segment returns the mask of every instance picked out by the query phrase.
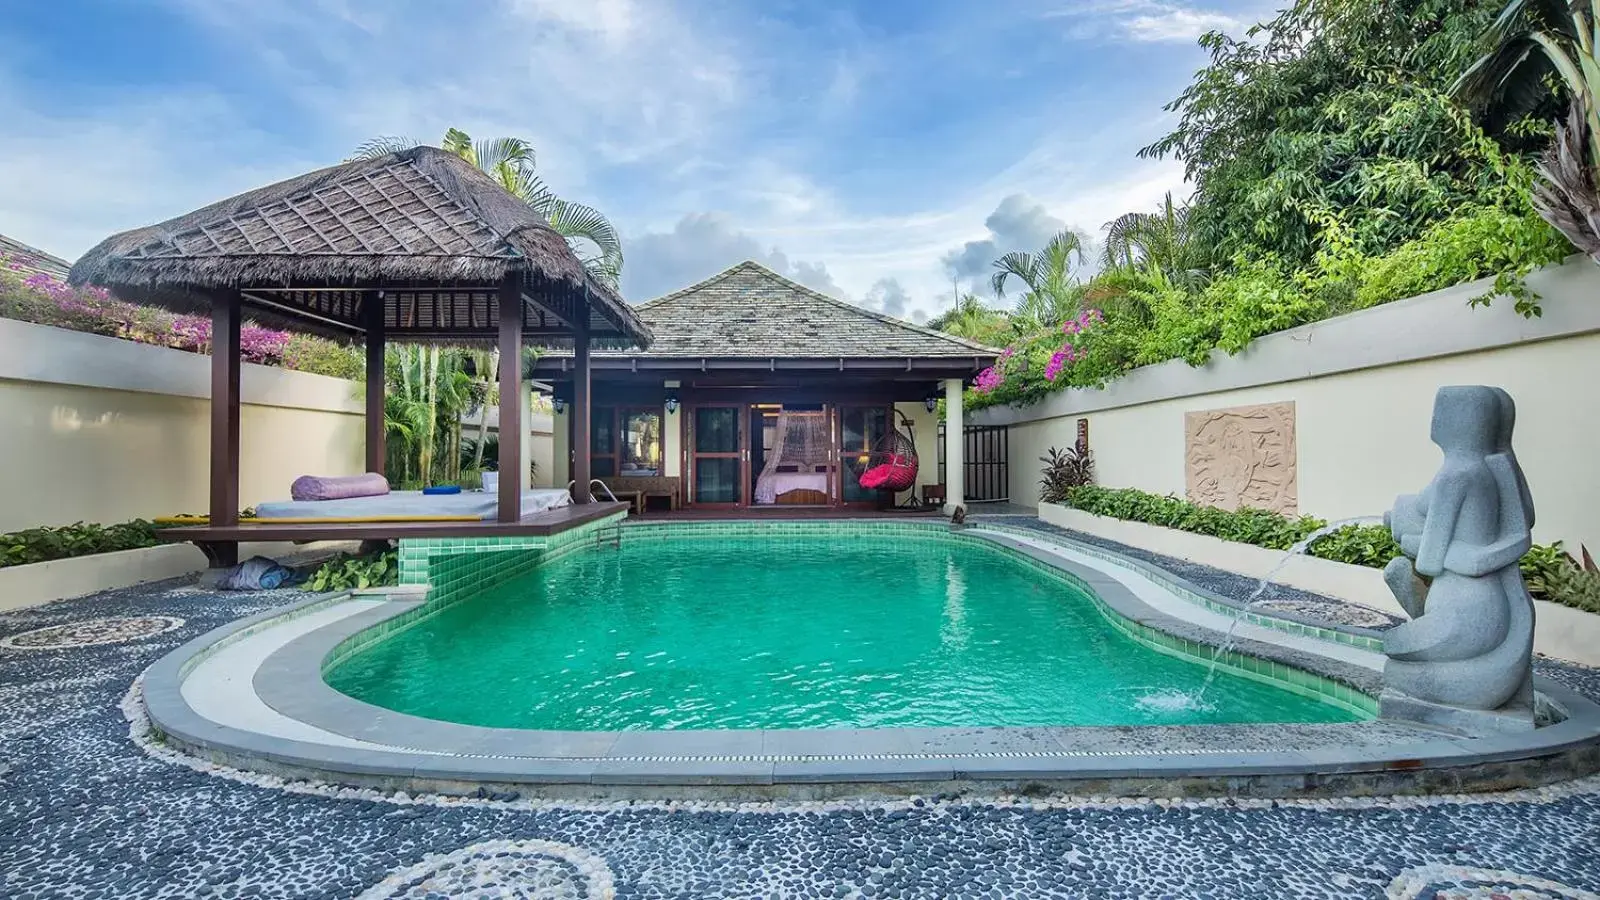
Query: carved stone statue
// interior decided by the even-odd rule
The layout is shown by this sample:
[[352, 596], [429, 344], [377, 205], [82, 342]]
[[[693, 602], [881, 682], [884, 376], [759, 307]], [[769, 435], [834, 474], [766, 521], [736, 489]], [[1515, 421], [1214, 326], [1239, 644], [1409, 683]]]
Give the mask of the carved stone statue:
[[1433, 480], [1420, 494], [1400, 496], [1384, 519], [1406, 555], [1393, 559], [1383, 572], [1387, 584], [1411, 620], [1390, 630], [1385, 637], [1385, 692], [1380, 705], [1385, 716], [1420, 719], [1473, 731], [1512, 731], [1533, 728], [1531, 669], [1534, 609], [1517, 563], [1531, 546], [1532, 501], [1511, 445], [1515, 411], [1511, 396], [1501, 389], [1483, 386], [1450, 386], [1437, 391], [1432, 422], [1432, 439], [1444, 452], [1444, 460]]

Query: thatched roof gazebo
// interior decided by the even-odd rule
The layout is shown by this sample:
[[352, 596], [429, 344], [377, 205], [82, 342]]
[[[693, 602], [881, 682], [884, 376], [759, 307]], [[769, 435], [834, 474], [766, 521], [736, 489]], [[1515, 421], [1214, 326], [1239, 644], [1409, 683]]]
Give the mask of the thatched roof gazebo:
[[[367, 349], [367, 467], [383, 472], [384, 408], [383, 357], [386, 340], [498, 344], [503, 359], [518, 360], [524, 340], [572, 347], [575, 361], [587, 371], [590, 342], [648, 347], [651, 334], [614, 290], [590, 275], [566, 242], [541, 216], [474, 166], [442, 149], [419, 147], [386, 156], [329, 167], [233, 197], [156, 225], [113, 235], [84, 255], [72, 268], [70, 282], [106, 287], [123, 299], [211, 317], [213, 339], [211, 497], [208, 536], [218, 540], [238, 533], [240, 323], [244, 315], [274, 326], [344, 339], [364, 338]], [[514, 433], [522, 427], [518, 396], [519, 366], [502, 365], [499, 409], [502, 433]], [[507, 477], [499, 482], [498, 522], [519, 522], [520, 480]], [[519, 469], [519, 441], [500, 443], [500, 469], [508, 473]], [[587, 379], [580, 379], [573, 406], [587, 435]], [[588, 485], [588, 455], [579, 450], [572, 469], [577, 485]], [[589, 502], [588, 489], [574, 489], [574, 503]], [[256, 527], [251, 538], [273, 539]]]

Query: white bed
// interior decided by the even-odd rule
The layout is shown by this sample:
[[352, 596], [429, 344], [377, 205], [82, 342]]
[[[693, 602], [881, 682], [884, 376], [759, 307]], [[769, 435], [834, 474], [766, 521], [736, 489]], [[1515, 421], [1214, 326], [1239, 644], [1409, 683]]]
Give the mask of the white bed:
[[[480, 491], [463, 491], [457, 494], [424, 495], [419, 491], [393, 491], [386, 495], [332, 500], [264, 502], [255, 507], [258, 518], [332, 518], [414, 516], [474, 516], [492, 521], [498, 512], [498, 494]], [[522, 491], [521, 513], [523, 517], [572, 504], [570, 494], [565, 489], [534, 489]]]
[[802, 489], [815, 491], [827, 495], [829, 486], [829, 475], [825, 472], [775, 472], [758, 475], [755, 491], [755, 502], [759, 504], [776, 504], [777, 497], [790, 491]]

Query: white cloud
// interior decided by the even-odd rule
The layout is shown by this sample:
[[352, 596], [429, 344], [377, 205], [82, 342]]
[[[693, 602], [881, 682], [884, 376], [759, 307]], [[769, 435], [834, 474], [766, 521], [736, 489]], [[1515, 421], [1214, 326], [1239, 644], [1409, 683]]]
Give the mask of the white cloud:
[[1066, 36], [1075, 40], [1100, 40], [1117, 37], [1140, 42], [1172, 42], [1191, 43], [1211, 30], [1241, 31], [1247, 23], [1242, 19], [1215, 9], [1197, 7], [1187, 3], [1156, 0], [1068, 0], [1067, 5], [1045, 13], [1046, 18], [1063, 20], [1067, 23]]
[[897, 278], [888, 277], [879, 279], [866, 294], [860, 304], [865, 308], [899, 318], [906, 318], [911, 298]]
[[642, 302], [690, 285], [746, 260], [754, 260], [787, 277], [836, 298], [848, 299], [828, 271], [825, 263], [794, 260], [777, 247], [765, 247], [748, 233], [738, 230], [723, 216], [709, 213], [685, 215], [670, 231], [648, 232], [625, 239], [626, 260], [622, 282], [623, 295], [633, 302]]
[[948, 272], [955, 278], [976, 282], [974, 289], [983, 291], [991, 273], [993, 261], [1005, 253], [1018, 250], [1031, 252], [1037, 250], [1067, 226], [1066, 222], [1050, 214], [1042, 204], [1024, 194], [1013, 194], [1005, 197], [984, 222], [986, 236], [980, 239], [967, 241], [959, 249], [948, 251], [942, 260]]
[[1174, 7], [1159, 12], [1136, 15], [1125, 22], [1126, 33], [1134, 40], [1146, 42], [1192, 42], [1210, 31], [1236, 31], [1242, 28], [1243, 23], [1232, 17], [1218, 13], [1181, 7]]
[[0, 137], [0, 231], [70, 260], [113, 233], [162, 221], [224, 197], [267, 184], [325, 164], [326, 160], [299, 158], [293, 148], [266, 160], [258, 153], [265, 139], [220, 96], [206, 91], [174, 92], [158, 98], [112, 95], [100, 106], [66, 112], [26, 103], [0, 74]]

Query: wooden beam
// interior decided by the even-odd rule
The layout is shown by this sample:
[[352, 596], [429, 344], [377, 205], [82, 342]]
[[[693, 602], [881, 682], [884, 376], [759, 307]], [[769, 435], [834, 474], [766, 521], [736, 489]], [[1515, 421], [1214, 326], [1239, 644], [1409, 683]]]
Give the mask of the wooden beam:
[[[240, 362], [241, 298], [237, 292], [230, 291], [215, 296], [212, 303], [211, 366], [211, 442], [209, 515], [211, 524], [224, 527], [238, 524], [239, 509], [240, 433]], [[237, 544], [218, 554], [214, 561], [220, 565], [231, 565], [237, 562]]]
[[376, 292], [367, 298], [366, 318], [365, 425], [366, 468], [368, 472], [385, 473], [386, 457], [385, 389], [386, 385], [385, 363], [384, 300], [382, 292]]
[[508, 274], [499, 291], [499, 346], [500, 354], [498, 448], [498, 522], [513, 523], [520, 520], [522, 487], [525, 475], [521, 470], [521, 432], [524, 425], [519, 401], [520, 391], [523, 308], [519, 277]]
[[572, 471], [574, 503], [583, 504], [591, 502], [590, 484], [592, 468], [591, 460], [592, 393], [588, 322], [585, 316], [574, 316], [580, 323], [573, 328], [574, 355], [572, 422], [573, 435], [572, 440], [573, 460]]

